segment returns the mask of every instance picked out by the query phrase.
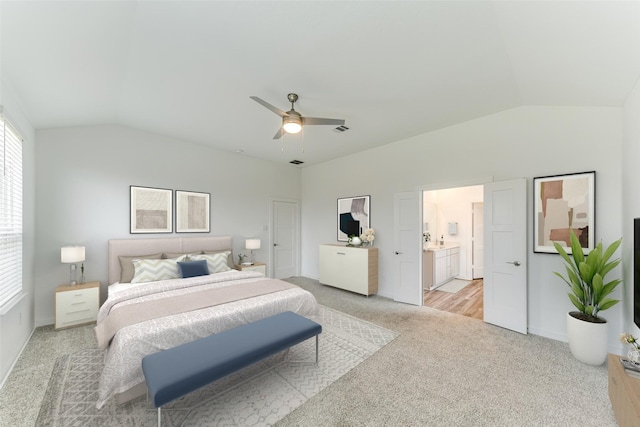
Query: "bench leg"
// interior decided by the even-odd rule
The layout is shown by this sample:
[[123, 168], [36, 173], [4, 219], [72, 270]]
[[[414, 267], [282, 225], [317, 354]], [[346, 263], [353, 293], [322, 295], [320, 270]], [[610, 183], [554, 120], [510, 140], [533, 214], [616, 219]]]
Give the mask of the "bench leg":
[[161, 427], [161, 407], [157, 408], [157, 419], [158, 423], [157, 426], [160, 427]]
[[319, 359], [319, 335], [316, 335], [316, 364], [318, 363]]

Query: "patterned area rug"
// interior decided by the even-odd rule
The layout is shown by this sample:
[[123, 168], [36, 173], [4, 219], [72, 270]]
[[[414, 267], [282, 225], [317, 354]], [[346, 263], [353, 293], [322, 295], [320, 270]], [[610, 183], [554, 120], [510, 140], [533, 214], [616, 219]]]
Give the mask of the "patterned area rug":
[[[261, 426], [272, 425], [352, 369], [398, 336], [395, 332], [320, 305], [319, 313], [313, 319], [324, 327], [320, 338], [319, 363], [315, 365], [315, 340], [312, 339], [293, 347], [287, 352], [281, 353], [229, 376], [178, 400], [162, 409], [162, 426]], [[103, 351], [95, 349], [88, 349], [77, 353], [63, 356], [57, 359], [35, 426], [151, 426], [157, 424], [157, 412], [145, 398], [119, 406], [112, 400], [100, 410], [96, 409], [97, 387], [102, 366]]]

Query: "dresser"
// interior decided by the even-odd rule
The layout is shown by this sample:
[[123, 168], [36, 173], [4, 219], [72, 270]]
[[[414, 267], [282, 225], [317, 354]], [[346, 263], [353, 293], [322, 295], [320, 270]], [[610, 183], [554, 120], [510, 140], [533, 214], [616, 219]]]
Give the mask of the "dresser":
[[620, 427], [635, 427], [640, 425], [640, 379], [632, 377], [626, 373], [619, 360], [620, 356], [608, 354], [608, 390], [611, 403], [615, 417]]
[[335, 244], [320, 245], [319, 252], [319, 279], [320, 283], [368, 296], [377, 293], [378, 289], [378, 248], [372, 247], [352, 247]]
[[100, 284], [98, 281], [75, 285], [62, 285], [56, 288], [55, 293], [55, 323], [54, 327], [56, 330], [91, 323], [96, 321], [99, 307], [99, 298]]

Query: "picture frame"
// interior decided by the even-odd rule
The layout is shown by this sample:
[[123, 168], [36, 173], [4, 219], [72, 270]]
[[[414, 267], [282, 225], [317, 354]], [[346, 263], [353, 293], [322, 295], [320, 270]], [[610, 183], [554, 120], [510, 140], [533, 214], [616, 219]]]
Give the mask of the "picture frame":
[[567, 249], [567, 254], [571, 253], [570, 237], [569, 230], [573, 229], [580, 241], [585, 254], [591, 251], [595, 246], [595, 171], [567, 174], [533, 178], [534, 194], [534, 225], [533, 236], [535, 253], [547, 253], [558, 254], [552, 242], [557, 242]]
[[171, 233], [173, 230], [173, 191], [169, 189], [136, 186], [130, 185], [130, 234], [157, 233]]
[[176, 190], [176, 233], [210, 233], [210, 193]]
[[337, 199], [337, 241], [347, 242], [350, 235], [355, 235], [360, 236], [366, 228], [370, 228], [370, 195], [341, 198]]

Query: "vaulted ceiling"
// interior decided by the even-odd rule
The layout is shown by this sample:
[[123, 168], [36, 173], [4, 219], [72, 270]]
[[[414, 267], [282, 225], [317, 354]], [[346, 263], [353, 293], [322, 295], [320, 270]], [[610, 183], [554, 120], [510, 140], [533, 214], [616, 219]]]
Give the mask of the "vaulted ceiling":
[[[522, 105], [573, 106], [621, 106], [640, 75], [640, 1], [357, 1], [353, 2], [319, 1], [22, 1], [0, 1], [1, 81], [20, 101], [24, 113], [36, 129], [101, 124], [120, 124], [230, 151], [243, 150], [245, 155], [281, 162], [297, 159], [313, 164]], [[248, 97], [257, 96], [285, 111], [291, 108], [286, 97], [290, 91], [300, 95], [295, 109], [306, 116], [346, 119], [347, 132], [337, 133], [332, 126], [307, 126], [301, 134], [274, 141], [273, 137], [281, 123], [280, 118]]]

